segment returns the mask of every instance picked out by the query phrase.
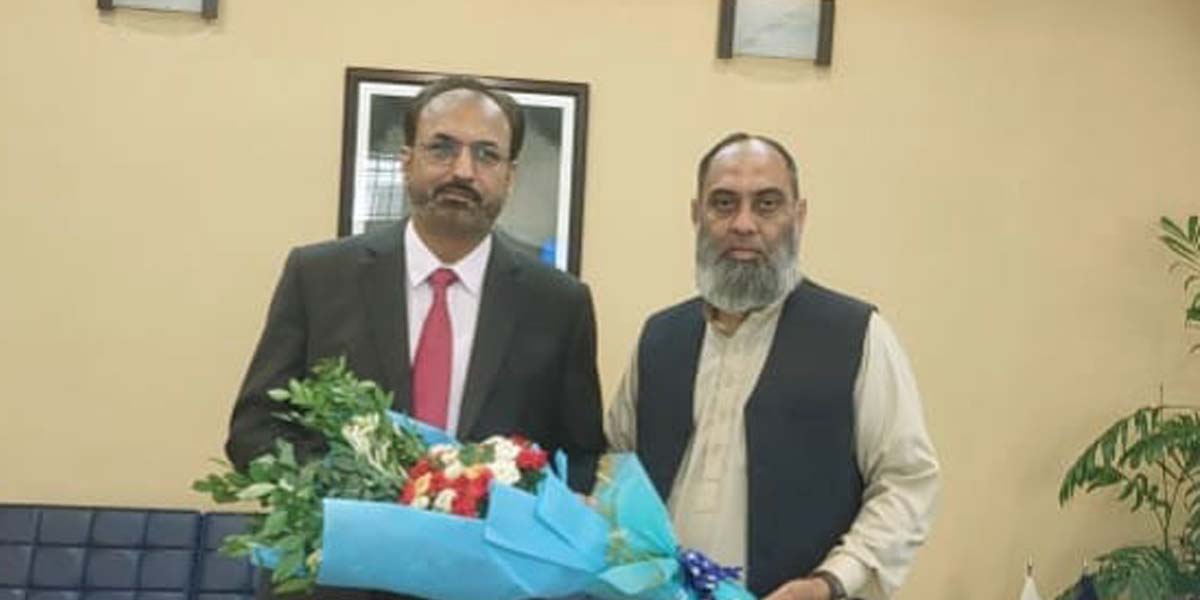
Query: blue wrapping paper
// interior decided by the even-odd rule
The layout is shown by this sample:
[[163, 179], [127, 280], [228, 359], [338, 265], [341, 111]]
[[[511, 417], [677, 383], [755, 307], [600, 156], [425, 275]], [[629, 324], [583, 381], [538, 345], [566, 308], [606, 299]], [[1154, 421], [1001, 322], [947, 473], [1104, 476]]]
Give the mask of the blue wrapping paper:
[[[607, 600], [634, 598], [642, 600], [704, 600], [702, 592], [688, 586], [679, 557], [680, 548], [672, 529], [669, 513], [635, 455], [626, 453], [607, 456], [601, 474], [608, 481], [602, 481], [596, 495], [598, 510], [607, 516], [611, 534], [610, 564], [597, 573], [596, 581], [589, 589], [589, 594]], [[719, 583], [711, 597], [717, 600], [753, 600], [754, 596], [736, 583], [726, 580]]]
[[[473, 519], [389, 503], [325, 498], [322, 558], [317, 580], [320, 585], [385, 591], [439, 600], [554, 598], [583, 593], [606, 600], [635, 598], [650, 600], [753, 600], [753, 595], [732, 582], [722, 581], [711, 596], [688, 586], [678, 555], [680, 551], [665, 507], [634, 454], [619, 454], [606, 457], [595, 507], [591, 507], [566, 486], [565, 457], [560, 452], [555, 458], [556, 470], [547, 469], [536, 495], [494, 482], [489, 487], [489, 506], [485, 519]], [[396, 422], [416, 429], [429, 444], [454, 442], [444, 432], [396, 414]], [[270, 550], [255, 552], [254, 561], [269, 568], [277, 563]]]

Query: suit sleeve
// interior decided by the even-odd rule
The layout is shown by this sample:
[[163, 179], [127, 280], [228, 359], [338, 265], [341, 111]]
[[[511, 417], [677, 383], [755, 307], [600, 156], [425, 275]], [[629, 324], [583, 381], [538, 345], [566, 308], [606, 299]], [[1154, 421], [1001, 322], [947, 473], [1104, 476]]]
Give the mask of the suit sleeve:
[[306, 352], [307, 328], [298, 251], [293, 249], [289, 256], [271, 302], [264, 328], [238, 395], [231, 418], [225, 449], [227, 456], [238, 471], [244, 471], [253, 459], [271, 450], [277, 438], [293, 442], [300, 457], [320, 449], [321, 441], [293, 424], [279, 420], [274, 416], [283, 406], [266, 395], [269, 390], [286, 386], [289, 379], [303, 377], [307, 365]]
[[569, 484], [574, 490], [586, 493], [591, 491], [594, 484], [598, 458], [606, 451], [606, 442], [603, 429], [603, 411], [596, 362], [597, 348], [595, 315], [590, 290], [584, 285], [567, 352], [565, 381], [562, 399], [561, 429], [564, 433], [562, 447], [569, 457]]

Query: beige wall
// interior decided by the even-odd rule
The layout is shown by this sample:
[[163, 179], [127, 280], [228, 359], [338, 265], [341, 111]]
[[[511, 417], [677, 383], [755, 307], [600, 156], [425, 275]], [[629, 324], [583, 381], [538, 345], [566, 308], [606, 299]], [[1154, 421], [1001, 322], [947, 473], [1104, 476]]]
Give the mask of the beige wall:
[[1061, 511], [1055, 503], [1058, 475], [1094, 432], [1168, 382], [1168, 393], [1195, 397], [1197, 362], [1181, 362], [1180, 296], [1151, 237], [1157, 215], [1196, 213], [1200, 150], [1200, 3], [1195, 0], [977, 0], [847, 0], [840, 3], [834, 68], [767, 60], [714, 61], [715, 2], [698, 0], [225, 0], [215, 25], [184, 16], [124, 12], [100, 17], [92, 0], [5, 0], [0, 25], [0, 391], [0, 500], [204, 507], [187, 486], [219, 453], [227, 415], [287, 247], [334, 234], [339, 167], [343, 70], [349, 65], [590, 81], [592, 97], [583, 272], [595, 291], [601, 328], [601, 367], [606, 389], [613, 390], [644, 315], [690, 291], [690, 234], [686, 209], [697, 155], [719, 135], [737, 128], [776, 134], [796, 149], [811, 205], [804, 254], [808, 271], [825, 282], [879, 302], [906, 342], [925, 393], [929, 424], [946, 466], [941, 516], [901, 598], [1015, 598], [1026, 557], [1035, 559], [1045, 596], [1077, 574], [1081, 559], [1119, 542], [1147, 537], [1151, 531], [1110, 503], [1091, 499]]

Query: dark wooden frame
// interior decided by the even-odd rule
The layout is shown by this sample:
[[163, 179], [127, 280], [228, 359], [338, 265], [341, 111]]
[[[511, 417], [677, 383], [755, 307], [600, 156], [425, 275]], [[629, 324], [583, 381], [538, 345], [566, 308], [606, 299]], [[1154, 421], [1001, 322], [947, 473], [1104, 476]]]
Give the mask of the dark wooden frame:
[[[820, 0], [820, 14], [818, 38], [818, 46], [814, 64], [821, 66], [827, 66], [831, 64], [833, 39], [833, 30], [835, 11], [835, 0]], [[718, 58], [728, 59], [733, 57], [734, 30], [737, 0], [720, 0], [717, 52]]]
[[[201, 16], [207, 20], [215, 20], [218, 15], [218, 0], [202, 0]], [[114, 10], [114, 0], [97, 0], [97, 7], [100, 11], [107, 12]]]
[[[571, 152], [572, 175], [569, 193], [569, 221], [566, 251], [566, 265], [568, 272], [579, 276], [581, 259], [588, 116], [589, 85], [586, 83], [476, 76], [484, 84], [510, 93], [527, 93], [571, 97], [575, 103], [573, 138], [573, 148], [563, 148], [562, 152]], [[343, 143], [338, 224], [338, 236], [345, 236], [352, 233], [359, 120], [360, 86], [365, 83], [394, 83], [422, 85], [449, 75], [448, 73], [349, 67], [346, 72], [344, 96]]]

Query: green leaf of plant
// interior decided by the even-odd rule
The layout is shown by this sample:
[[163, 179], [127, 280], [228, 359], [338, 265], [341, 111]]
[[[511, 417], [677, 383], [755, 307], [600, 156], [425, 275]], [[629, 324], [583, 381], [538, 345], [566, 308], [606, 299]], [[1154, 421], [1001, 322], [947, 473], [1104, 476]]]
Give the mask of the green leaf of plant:
[[1186, 233], [1168, 217], [1164, 216], [1160, 218], [1160, 225], [1163, 231], [1165, 231], [1167, 235], [1163, 237], [1169, 237], [1184, 242], [1189, 241], [1190, 236]]
[[236, 495], [239, 500], [255, 500], [271, 494], [276, 488], [275, 484], [264, 482], [254, 484], [240, 490]]
[[286, 511], [277, 509], [268, 515], [259, 533], [260, 536], [267, 538], [277, 535], [284, 531], [288, 521], [288, 514]]
[[1198, 253], [1184, 243], [1174, 238], [1166, 236], [1161, 236], [1160, 240], [1166, 245], [1175, 253], [1186, 260], [1200, 258], [1200, 253]]
[[273, 580], [280, 581], [302, 575], [301, 570], [303, 566], [303, 554], [297, 551], [281, 553], [280, 558], [273, 575]]
[[297, 464], [293, 445], [285, 441], [281, 440], [281, 445], [279, 451], [279, 462], [283, 467], [296, 468]]
[[274, 592], [279, 595], [284, 595], [293, 594], [310, 591], [313, 586], [311, 582], [305, 579], [288, 579], [279, 584], [274, 587]]

